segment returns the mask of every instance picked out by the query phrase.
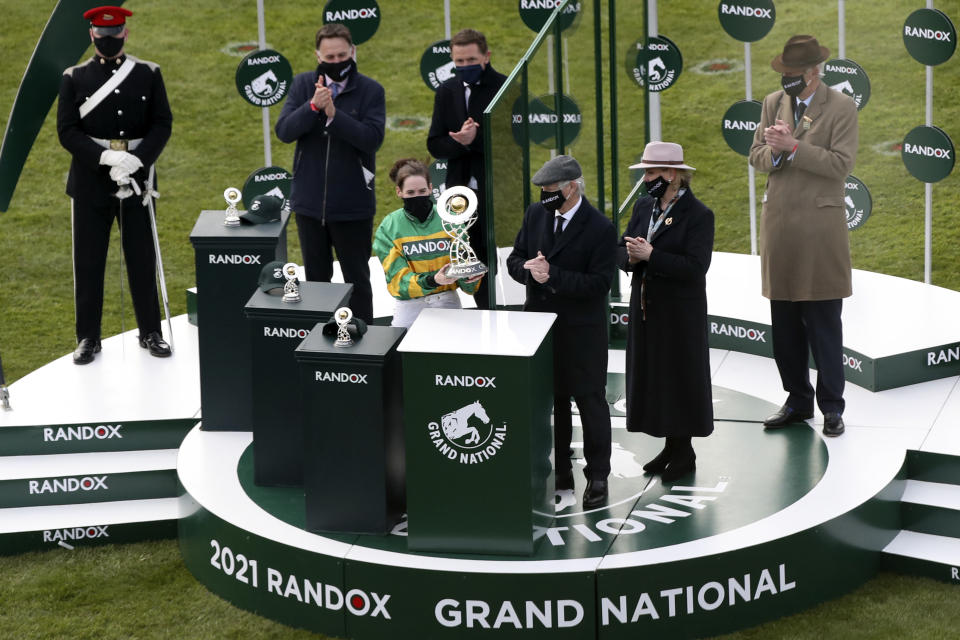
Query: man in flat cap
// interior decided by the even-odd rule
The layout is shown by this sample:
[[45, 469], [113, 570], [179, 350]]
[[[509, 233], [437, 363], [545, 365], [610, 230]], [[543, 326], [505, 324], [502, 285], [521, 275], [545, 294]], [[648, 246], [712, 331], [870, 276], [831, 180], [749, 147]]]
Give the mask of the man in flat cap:
[[614, 274], [617, 237], [613, 224], [586, 200], [581, 168], [573, 157], [561, 155], [545, 163], [532, 179], [533, 184], [541, 187], [541, 200], [528, 207], [507, 264], [510, 276], [527, 287], [524, 311], [553, 312], [558, 316], [554, 326], [554, 414], [556, 490], [574, 490], [574, 479], [570, 457], [572, 426], [570, 398], [574, 398], [582, 419], [584, 444], [586, 488], [583, 495], [583, 507], [589, 509], [602, 505], [607, 499], [607, 477], [610, 471], [611, 439], [609, 408], [605, 396], [608, 347], [608, 294]]
[[[133, 14], [122, 7], [104, 6], [88, 10], [83, 17], [90, 21], [90, 35], [96, 53], [90, 60], [64, 71], [59, 92], [57, 126], [60, 142], [73, 156], [65, 190], [72, 200], [73, 250], [77, 346], [72, 359], [77, 364], [89, 364], [100, 349], [104, 273], [111, 229], [114, 219], [118, 220], [133, 304], [139, 330], [139, 344], [155, 357], [167, 357], [171, 351], [161, 334], [152, 225], [146, 199], [153, 194], [154, 175], [153, 166], [171, 134], [172, 116], [158, 65], [125, 55], [124, 48], [128, 33], [125, 19]], [[135, 196], [133, 182], [144, 194]]]
[[[770, 66], [781, 75], [782, 89], [768, 95], [763, 102], [761, 119], [748, 157], [751, 165], [768, 176], [760, 225], [760, 250], [762, 270], [762, 294], [770, 300], [774, 357], [788, 398], [779, 411], [764, 420], [765, 427], [773, 430], [813, 418], [814, 399], [824, 415], [823, 434], [831, 437], [843, 434], [844, 380], [842, 357], [842, 298], [852, 295], [850, 255], [844, 201], [845, 180], [854, 166], [858, 143], [857, 108], [853, 100], [821, 82], [821, 66], [830, 54], [813, 36], [800, 35], [789, 38], [781, 54], [774, 58]], [[818, 370], [816, 389], [810, 386], [808, 360], [811, 352]]]

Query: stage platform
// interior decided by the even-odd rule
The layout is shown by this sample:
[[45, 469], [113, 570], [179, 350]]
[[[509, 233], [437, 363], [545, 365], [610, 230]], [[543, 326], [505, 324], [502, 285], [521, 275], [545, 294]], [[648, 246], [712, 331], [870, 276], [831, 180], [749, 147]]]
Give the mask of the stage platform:
[[[711, 350], [716, 432], [696, 443], [698, 470], [674, 485], [643, 475], [641, 464], [657, 453], [661, 442], [623, 428], [623, 350], [611, 349], [608, 393], [615, 432], [610, 504], [586, 513], [579, 505], [583, 477], [572, 492], [557, 492], [554, 513], [539, 514], [536, 554], [528, 558], [408, 553], [403, 522], [388, 536], [318, 535], [305, 531], [302, 490], [261, 488], [252, 485], [250, 432], [205, 432], [200, 421], [196, 329], [180, 316], [175, 319], [176, 354], [166, 361], [150, 357], [137, 346], [135, 332], [109, 338], [94, 364], [77, 368], [66, 355], [11, 385], [12, 412], [0, 412], [0, 554], [178, 535], [186, 565], [210, 590], [238, 606], [291, 625], [349, 638], [468, 638], [476, 636], [587, 638], [696, 637], [754, 625], [848, 592], [885, 567], [960, 583], [960, 377], [948, 373], [954, 361], [931, 365], [937, 377], [880, 391], [852, 381], [847, 387], [846, 433], [837, 439], [822, 438], [820, 413], [806, 425], [766, 433], [758, 422], [781, 403], [784, 396], [773, 360], [735, 345]], [[887, 357], [951, 350], [960, 338], [960, 327], [949, 326], [960, 308], [960, 293], [875, 274], [854, 272], [855, 296], [844, 304], [845, 346], [878, 362]], [[734, 327], [769, 324], [768, 305], [759, 295], [757, 258], [716, 253], [709, 280], [710, 313]], [[463, 498], [496, 515], [496, 497], [480, 487], [463, 487]], [[381, 279], [374, 277], [376, 316], [388, 315], [392, 308]], [[497, 282], [508, 304], [523, 300], [520, 288]], [[889, 313], [889, 292], [897, 293], [903, 317]]]

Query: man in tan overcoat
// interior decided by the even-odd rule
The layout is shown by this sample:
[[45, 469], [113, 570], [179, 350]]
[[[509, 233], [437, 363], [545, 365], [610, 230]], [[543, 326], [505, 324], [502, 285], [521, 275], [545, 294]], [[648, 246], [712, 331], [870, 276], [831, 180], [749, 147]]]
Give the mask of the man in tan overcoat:
[[[830, 52], [811, 36], [793, 36], [770, 65], [781, 75], [782, 89], [768, 95], [763, 102], [761, 120], [754, 137], [749, 160], [754, 169], [768, 174], [760, 225], [760, 250], [762, 270], [762, 293], [771, 303], [773, 353], [788, 397], [781, 409], [763, 422], [767, 428], [781, 428], [813, 417], [814, 398], [824, 416], [823, 434], [836, 437], [844, 432], [843, 420], [842, 299], [852, 294], [850, 256], [844, 202], [845, 180], [853, 168], [858, 145], [857, 108], [853, 100], [821, 82], [820, 69]], [[811, 351], [818, 370], [816, 391], [809, 381], [808, 356]]]

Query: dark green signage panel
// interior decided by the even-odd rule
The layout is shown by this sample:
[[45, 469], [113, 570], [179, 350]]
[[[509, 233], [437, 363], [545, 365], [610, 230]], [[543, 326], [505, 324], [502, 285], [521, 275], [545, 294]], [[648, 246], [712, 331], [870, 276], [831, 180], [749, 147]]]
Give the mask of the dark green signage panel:
[[[528, 127], [530, 141], [540, 146], [548, 148], [558, 148], [556, 131], [559, 118], [555, 110], [555, 97], [551, 94], [529, 100]], [[579, 107], [570, 96], [561, 96], [562, 126], [564, 145], [571, 145], [578, 136], [582, 125], [582, 116]], [[518, 145], [524, 146], [522, 122], [522, 99], [518, 99], [514, 104], [512, 115], [512, 129], [514, 138]]]
[[649, 85], [649, 90], [653, 92], [662, 92], [675, 84], [682, 72], [683, 66], [682, 54], [676, 44], [663, 35], [659, 35], [642, 41], [638, 41], [628, 50], [627, 63], [628, 74], [638, 86], [643, 87]]
[[291, 65], [279, 52], [268, 49], [253, 52], [244, 57], [236, 71], [236, 87], [241, 96], [251, 105], [259, 107], [269, 107], [277, 104], [283, 100], [289, 90], [293, 75]]
[[869, 100], [871, 91], [870, 82], [866, 72], [854, 61], [847, 59], [831, 59], [824, 64], [824, 71], [823, 82], [832, 88], [852, 98], [856, 103], [859, 110], [863, 109]]
[[425, 84], [434, 91], [445, 81], [455, 76], [454, 63], [451, 57], [450, 40], [440, 40], [429, 45], [421, 56], [420, 67], [421, 76]]
[[285, 200], [289, 198], [292, 184], [292, 174], [278, 166], [258, 168], [248, 176], [242, 188], [242, 201], [244, 209], [248, 209], [253, 199], [261, 195], [274, 195]]
[[762, 106], [760, 102], [755, 100], [741, 100], [730, 106], [724, 114], [721, 124], [722, 134], [725, 141], [731, 149], [743, 156], [749, 156], [749, 152], [752, 145], [755, 133], [761, 118]]
[[872, 212], [872, 198], [869, 191], [864, 183], [851, 174], [845, 181], [845, 195], [844, 199], [848, 230], [853, 230], [862, 227]]
[[776, 17], [776, 13], [773, 0], [722, 0], [718, 6], [718, 14], [720, 23], [724, 30], [734, 39], [744, 42], [756, 42], [768, 34], [774, 25]]
[[174, 469], [118, 473], [91, 473], [72, 476], [45, 477], [0, 481], [0, 508], [80, 504], [176, 497], [176, 474]]
[[[563, 0], [519, 0], [518, 8], [521, 19], [526, 26], [533, 31], [539, 33], [555, 9], [563, 4]], [[570, 0], [558, 18], [560, 29], [565, 30], [575, 23], [582, 11], [582, 3], [575, 0]]]
[[353, 42], [356, 46], [367, 41], [377, 32], [381, 21], [380, 8], [375, 0], [329, 0], [324, 7], [323, 16], [323, 24], [340, 23], [349, 28]]
[[446, 186], [445, 184], [448, 166], [446, 160], [442, 159], [437, 159], [428, 166], [429, 174], [432, 187], [432, 194], [435, 200], [439, 199], [440, 194], [445, 190]]
[[919, 126], [909, 131], [902, 144], [901, 157], [909, 173], [919, 180], [928, 183], [934, 183], [940, 181], [950, 174], [954, 165], [954, 148], [951, 138], [941, 129], [934, 126]]
[[956, 30], [950, 19], [942, 12], [938, 10], [925, 8], [914, 11], [905, 21], [903, 29], [903, 41], [907, 50], [914, 59], [925, 65], [938, 65], [948, 60], [953, 54], [956, 48]]

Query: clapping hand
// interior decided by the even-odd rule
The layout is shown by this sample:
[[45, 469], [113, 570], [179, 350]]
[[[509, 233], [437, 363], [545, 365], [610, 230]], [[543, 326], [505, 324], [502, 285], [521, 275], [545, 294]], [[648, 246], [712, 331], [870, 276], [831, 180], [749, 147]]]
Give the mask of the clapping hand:
[[639, 236], [635, 238], [626, 237], [626, 247], [630, 264], [635, 264], [639, 262], [648, 261], [653, 249], [653, 245], [647, 241], [642, 237]]
[[536, 257], [526, 261], [523, 267], [529, 271], [531, 275], [538, 283], [542, 284], [546, 283], [550, 276], [549, 272], [550, 266], [546, 259], [539, 250]]

